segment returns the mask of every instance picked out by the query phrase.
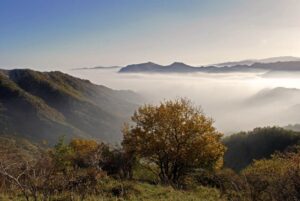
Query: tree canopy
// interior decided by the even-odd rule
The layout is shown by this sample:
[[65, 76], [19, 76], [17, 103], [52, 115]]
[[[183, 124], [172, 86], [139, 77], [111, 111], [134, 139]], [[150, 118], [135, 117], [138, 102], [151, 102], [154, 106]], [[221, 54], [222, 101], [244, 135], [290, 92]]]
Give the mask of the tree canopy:
[[300, 137], [300, 133], [296, 132], [278, 127], [266, 127], [262, 128], [256, 128], [252, 131], [246, 132], [241, 132], [227, 137], [223, 139], [223, 142], [227, 148], [224, 158], [225, 166], [233, 169], [239, 171], [246, 167], [255, 159], [270, 158], [272, 154], [276, 151], [284, 151], [287, 147], [295, 145], [299, 143]]
[[169, 183], [177, 183], [181, 177], [194, 168], [199, 168], [214, 169], [222, 166], [225, 148], [220, 141], [222, 134], [217, 131], [213, 126], [213, 120], [205, 116], [201, 110], [193, 105], [189, 100], [183, 99], [179, 99], [172, 101], [165, 101], [160, 103], [160, 105], [146, 105], [142, 106], [136, 111], [132, 117], [133, 124], [124, 126], [124, 136], [123, 145], [126, 152], [134, 153], [140, 158], [157, 167], [158, 171], [158, 175], [162, 182]]

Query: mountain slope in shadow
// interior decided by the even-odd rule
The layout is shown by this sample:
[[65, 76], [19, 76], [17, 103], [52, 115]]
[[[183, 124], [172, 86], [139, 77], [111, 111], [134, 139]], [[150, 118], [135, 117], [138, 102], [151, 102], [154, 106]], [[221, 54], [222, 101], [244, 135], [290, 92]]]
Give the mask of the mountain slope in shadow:
[[15, 134], [25, 136], [35, 140], [46, 140], [52, 143], [56, 141], [59, 136], [64, 135], [68, 138], [81, 137], [94, 138], [109, 142], [118, 142], [121, 138], [121, 134], [120, 130], [123, 123], [136, 108], [141, 98], [133, 92], [129, 91], [116, 91], [103, 86], [96, 85], [86, 80], [79, 79], [60, 72], [41, 72], [25, 69], [27, 70], [12, 70], [8, 71], [2, 70], [0, 74], [0, 133], [7, 134]]

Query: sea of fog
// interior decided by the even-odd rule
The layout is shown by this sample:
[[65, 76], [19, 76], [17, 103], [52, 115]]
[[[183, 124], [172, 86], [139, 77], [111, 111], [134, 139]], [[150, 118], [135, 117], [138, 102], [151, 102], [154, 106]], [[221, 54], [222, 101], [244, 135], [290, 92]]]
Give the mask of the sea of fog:
[[292, 108], [300, 102], [300, 90], [299, 96], [288, 97], [284, 94], [271, 97], [259, 97], [261, 100], [254, 99], [261, 90], [270, 90], [278, 87], [293, 88], [300, 89], [300, 75], [266, 77], [261, 73], [237, 73], [215, 74], [200, 73], [194, 74], [121, 74], [117, 72], [119, 69], [99, 69], [92, 70], [72, 70], [65, 72], [74, 76], [89, 80], [94, 83], [116, 89], [127, 89], [135, 91], [144, 97], [146, 103], [157, 103], [162, 100], [183, 97], [190, 99], [195, 104], [200, 106], [206, 115], [214, 119], [216, 128], [226, 134], [228, 134], [242, 130], [250, 130], [256, 127], [263, 126], [284, 126], [291, 124], [300, 123], [300, 118], [296, 115], [291, 114]]

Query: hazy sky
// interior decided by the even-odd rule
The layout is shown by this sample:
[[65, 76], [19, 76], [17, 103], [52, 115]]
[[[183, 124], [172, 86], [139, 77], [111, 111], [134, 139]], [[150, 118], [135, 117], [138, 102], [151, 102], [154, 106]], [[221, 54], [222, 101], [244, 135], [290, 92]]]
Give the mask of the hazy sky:
[[260, 58], [278, 56], [300, 56], [300, 0], [294, 0], [104, 0], [0, 0], [0, 67], [6, 68], [19, 67], [29, 67], [37, 69], [66, 69], [76, 67], [123, 65], [151, 61], [163, 64], [168, 64], [174, 61], [181, 61], [193, 65], [197, 65], [250, 58]]

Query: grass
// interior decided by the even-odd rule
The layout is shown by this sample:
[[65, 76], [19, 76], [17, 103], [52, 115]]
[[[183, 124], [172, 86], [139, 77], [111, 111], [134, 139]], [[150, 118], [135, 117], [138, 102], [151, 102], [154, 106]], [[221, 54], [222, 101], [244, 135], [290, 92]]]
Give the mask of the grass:
[[134, 188], [140, 193], [132, 194], [128, 195], [128, 200], [136, 201], [140, 200], [151, 201], [153, 200], [158, 201], [170, 200], [175, 201], [215, 201], [220, 200], [218, 191], [214, 189], [199, 187], [196, 189], [188, 191], [176, 190], [175, 190], [171, 187], [166, 187], [158, 185], [152, 185], [145, 183], [141, 183], [139, 184], [134, 186]]
[[[110, 181], [103, 184], [102, 188], [102, 193], [96, 196], [90, 196], [85, 199], [85, 201], [169, 201], [167, 200], [174, 201], [224, 201], [220, 197], [219, 192], [215, 189], [203, 187], [198, 187], [192, 190], [186, 191], [180, 190], [176, 190], [169, 186], [153, 185], [146, 183], [137, 182], [133, 181], [126, 181], [122, 182], [118, 181]], [[12, 196], [0, 194], [0, 201], [25, 201], [22, 197], [18, 196]], [[67, 201], [70, 199], [66, 196], [53, 199], [51, 201]], [[119, 190], [121, 186], [123, 190], [125, 192], [121, 195], [114, 193], [114, 191]], [[75, 198], [75, 201], [80, 201], [80, 198]]]

